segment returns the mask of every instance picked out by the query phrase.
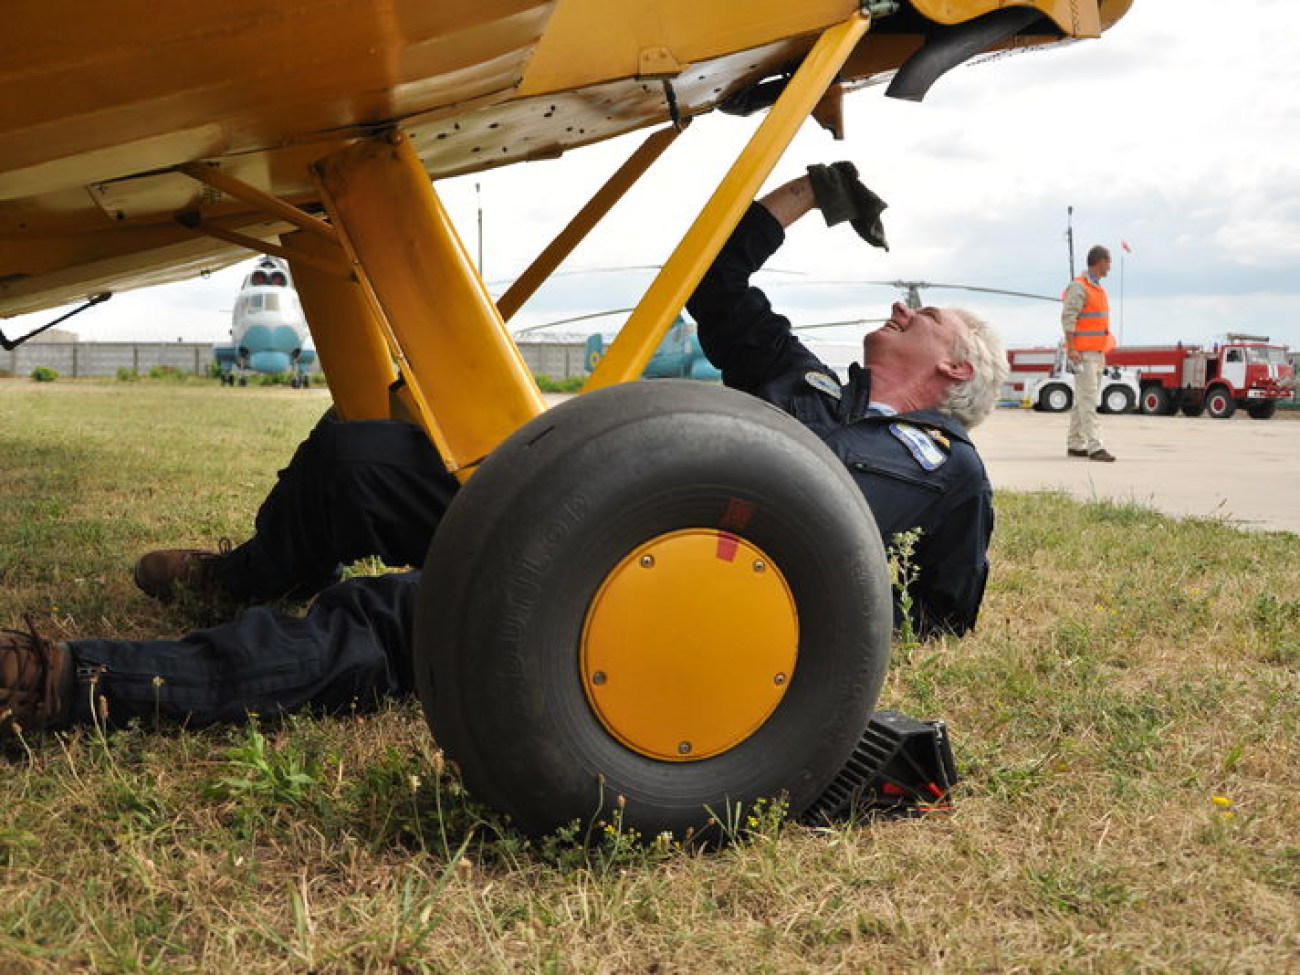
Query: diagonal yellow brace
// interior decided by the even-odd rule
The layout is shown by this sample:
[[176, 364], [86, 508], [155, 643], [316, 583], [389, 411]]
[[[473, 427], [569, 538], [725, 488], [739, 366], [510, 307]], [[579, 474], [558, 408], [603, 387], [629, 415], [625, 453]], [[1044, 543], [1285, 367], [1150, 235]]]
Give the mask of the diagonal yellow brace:
[[389, 340], [417, 417], [450, 470], [467, 480], [473, 467], [510, 434], [546, 409], [541, 394], [407, 136], [394, 131], [352, 144], [315, 164], [316, 175], [332, 222], [361, 279], [371, 290], [389, 327]]
[[591, 230], [625, 194], [629, 189], [675, 140], [682, 130], [672, 126], [652, 133], [602, 187], [500, 298], [497, 304], [504, 319], [509, 320]]
[[254, 208], [277, 217], [301, 229], [317, 235], [331, 242], [335, 241], [333, 229], [325, 222], [278, 198], [252, 187], [225, 173], [214, 165], [195, 162], [179, 166], [177, 170], [194, 179], [253, 206]]
[[[175, 221], [189, 230], [224, 241], [249, 250], [289, 260], [293, 257], [284, 247], [249, 235], [227, 229], [216, 223], [202, 220], [196, 213], [186, 212], [175, 216]], [[299, 255], [299, 260], [323, 272], [341, 278], [349, 278], [351, 274], [350, 266], [342, 259], [342, 253], [335, 242], [334, 251], [339, 253], [327, 252], [324, 256], [312, 255]]]
[[638, 306], [585, 385], [583, 392], [638, 378], [670, 325], [802, 124], [820, 99], [871, 23], [867, 14], [856, 14], [848, 20], [824, 32], [643, 297]]

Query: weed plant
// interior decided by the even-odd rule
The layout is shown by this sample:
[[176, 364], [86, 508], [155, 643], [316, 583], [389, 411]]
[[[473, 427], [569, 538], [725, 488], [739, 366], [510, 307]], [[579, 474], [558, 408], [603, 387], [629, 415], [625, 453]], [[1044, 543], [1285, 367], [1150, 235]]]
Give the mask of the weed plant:
[[[1300, 753], [1300, 563], [1294, 534], [1242, 532], [1210, 520], [1170, 520], [1137, 505], [1082, 504], [1054, 494], [1001, 494], [986, 609], [974, 635], [924, 642], [902, 634], [881, 705], [948, 722], [961, 775], [953, 813], [912, 820], [853, 822], [812, 829], [787, 822], [779, 800], [742, 816], [714, 811], [734, 843], [712, 853], [629, 832], [618, 815], [529, 842], [463, 792], [411, 700], [330, 718], [307, 715], [198, 732], [147, 724], [115, 732], [93, 727], [13, 741], [4, 758], [0, 811], [0, 972], [248, 972], [1285, 972], [1300, 969], [1300, 827], [1292, 780]], [[134, 591], [129, 566], [147, 548], [243, 538], [257, 502], [329, 400], [322, 390], [10, 381], [0, 385], [0, 626], [19, 627], [26, 612], [50, 638], [172, 635], [196, 624], [187, 607], [162, 608]]]

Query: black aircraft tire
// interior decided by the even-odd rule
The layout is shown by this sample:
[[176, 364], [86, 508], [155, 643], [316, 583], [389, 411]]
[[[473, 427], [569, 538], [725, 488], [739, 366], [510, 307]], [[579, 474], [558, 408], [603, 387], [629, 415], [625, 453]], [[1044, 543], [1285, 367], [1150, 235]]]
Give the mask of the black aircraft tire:
[[[416, 683], [435, 741], [459, 767], [469, 794], [505, 813], [525, 832], [541, 835], [575, 820], [609, 819], [617, 802], [625, 824], [646, 836], [704, 830], [712, 815], [720, 819], [760, 798], [785, 796], [792, 816], [805, 810], [841, 770], [870, 719], [886, 670], [893, 619], [884, 548], [869, 509], [849, 474], [820, 440], [784, 413], [744, 394], [692, 381], [626, 384], [576, 397], [526, 425], [496, 449], [459, 492], [435, 535], [426, 560], [415, 620], [414, 663]], [[798, 662], [778, 704], [754, 731], [716, 755], [693, 761], [659, 760], [618, 742], [592, 710], [578, 662], [588, 608], [607, 576], [641, 544], [668, 533], [702, 528], [731, 534], [759, 548], [784, 575], [798, 618]]]

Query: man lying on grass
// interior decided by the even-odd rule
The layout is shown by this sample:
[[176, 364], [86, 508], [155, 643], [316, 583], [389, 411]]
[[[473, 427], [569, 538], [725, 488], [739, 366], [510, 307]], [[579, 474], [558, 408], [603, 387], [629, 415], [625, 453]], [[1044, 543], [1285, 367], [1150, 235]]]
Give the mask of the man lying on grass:
[[[0, 721], [32, 728], [92, 721], [92, 701], [100, 702], [112, 723], [160, 716], [196, 727], [313, 706], [322, 710], [345, 708], [413, 690], [410, 646], [419, 571], [339, 581], [339, 565], [370, 556], [394, 566], [419, 565], [458, 485], [418, 427], [399, 421], [326, 421], [303, 442], [259, 510], [252, 539], [226, 551], [165, 550], [148, 554], [136, 566], [136, 583], [150, 595], [167, 601], [180, 587], [245, 605], [289, 598], [314, 599], [304, 617], [253, 604], [229, 623], [172, 640], [83, 640], [52, 644], [31, 629], [0, 631]], [[816, 207], [830, 225], [848, 220], [863, 239], [884, 247], [880, 200], [860, 183], [852, 165], [815, 166], [751, 206], [688, 303], [706, 352], [730, 386], [772, 402], [815, 432], [848, 468], [867, 500], [887, 546], [899, 533], [915, 532], [910, 625], [921, 635], [965, 632], [975, 625], [988, 571], [987, 550], [994, 522], [990, 484], [967, 431], [988, 416], [1008, 368], [1000, 342], [985, 322], [962, 310], [892, 306], [884, 326], [864, 336], [864, 367], [852, 366], [846, 383], [807, 349], [749, 279], [784, 242], [785, 228]]]

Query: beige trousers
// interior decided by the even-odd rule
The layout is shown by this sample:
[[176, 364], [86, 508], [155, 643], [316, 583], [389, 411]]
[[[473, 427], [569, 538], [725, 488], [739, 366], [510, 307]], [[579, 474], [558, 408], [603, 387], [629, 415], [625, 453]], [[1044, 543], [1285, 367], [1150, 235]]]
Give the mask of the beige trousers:
[[1101, 374], [1105, 361], [1104, 353], [1097, 351], [1081, 352], [1082, 361], [1078, 363], [1075, 378], [1074, 403], [1070, 418], [1067, 447], [1074, 450], [1085, 450], [1090, 454], [1103, 448], [1097, 407]]

